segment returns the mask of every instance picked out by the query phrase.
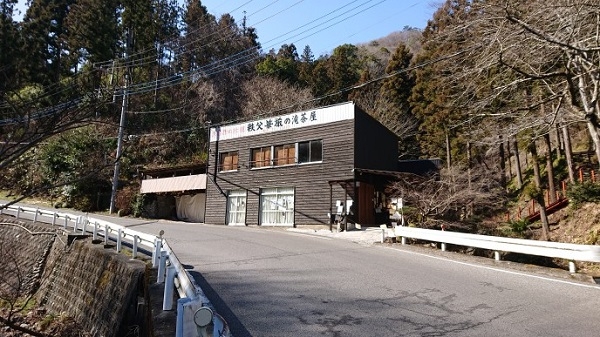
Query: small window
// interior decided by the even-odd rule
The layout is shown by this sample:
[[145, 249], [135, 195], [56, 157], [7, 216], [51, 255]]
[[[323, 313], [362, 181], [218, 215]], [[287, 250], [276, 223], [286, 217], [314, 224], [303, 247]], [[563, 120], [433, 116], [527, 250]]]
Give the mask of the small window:
[[322, 161], [322, 140], [312, 140], [314, 141], [302, 142], [298, 143], [298, 163], [317, 162]]
[[220, 158], [220, 171], [227, 171], [238, 170], [239, 158], [239, 156], [238, 151], [231, 151], [233, 152], [229, 152], [221, 153]]
[[252, 149], [251, 154], [252, 158], [251, 159], [251, 168], [255, 168], [266, 167], [271, 166], [271, 147], [261, 147], [263, 148], [258, 148]]
[[274, 165], [277, 166], [284, 165], [295, 164], [296, 161], [295, 156], [295, 144], [287, 144], [285, 145], [275, 146], [274, 151]]

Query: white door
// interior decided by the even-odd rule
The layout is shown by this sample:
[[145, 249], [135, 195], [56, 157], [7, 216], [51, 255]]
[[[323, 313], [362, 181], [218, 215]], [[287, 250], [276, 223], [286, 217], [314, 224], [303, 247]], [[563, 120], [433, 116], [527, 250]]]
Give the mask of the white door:
[[294, 223], [294, 197], [295, 191], [293, 187], [284, 188], [280, 187], [278, 188], [269, 188], [261, 189], [260, 202], [260, 225], [267, 225], [276, 226], [280, 225], [287, 226], [292, 226]]
[[229, 191], [227, 201], [227, 225], [245, 225], [246, 211], [246, 198], [247, 194], [245, 190], [232, 190], [234, 191]]

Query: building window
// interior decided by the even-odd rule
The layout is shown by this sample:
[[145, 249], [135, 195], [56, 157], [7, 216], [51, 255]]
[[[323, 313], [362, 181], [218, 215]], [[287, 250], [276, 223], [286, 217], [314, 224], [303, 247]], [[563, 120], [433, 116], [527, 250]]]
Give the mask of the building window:
[[230, 152], [220, 153], [220, 171], [228, 171], [237, 170], [238, 168], [239, 160], [239, 156], [238, 151], [234, 151]]
[[298, 144], [298, 163], [318, 162], [322, 160], [322, 140], [312, 140], [314, 141], [300, 142]]
[[246, 200], [247, 194], [245, 190], [234, 190], [229, 192], [227, 198], [227, 225], [245, 225], [246, 213]]
[[294, 187], [286, 187], [284, 188], [280, 187], [278, 188], [269, 188], [261, 189], [260, 194], [260, 225], [294, 225]]
[[274, 146], [274, 166], [287, 165], [296, 163], [295, 152], [296, 154], [296, 148], [295, 144], [285, 144], [287, 145]]
[[251, 154], [252, 158], [251, 159], [251, 168], [255, 168], [266, 167], [271, 166], [271, 147], [261, 147], [263, 148], [258, 148], [252, 149]]

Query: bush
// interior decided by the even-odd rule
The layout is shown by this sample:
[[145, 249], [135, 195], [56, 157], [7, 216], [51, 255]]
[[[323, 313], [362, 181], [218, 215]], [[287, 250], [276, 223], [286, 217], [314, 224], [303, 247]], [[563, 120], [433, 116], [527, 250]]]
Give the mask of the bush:
[[143, 216], [144, 212], [145, 200], [145, 194], [137, 193], [132, 203], [132, 215], [135, 217], [139, 217]]
[[584, 182], [572, 185], [571, 184], [567, 190], [567, 195], [571, 204], [575, 208], [579, 208], [583, 203], [588, 202], [600, 202], [600, 184], [592, 182]]
[[517, 233], [522, 233], [526, 230], [527, 230], [529, 225], [530, 225], [529, 221], [526, 219], [522, 219], [518, 220], [510, 221], [509, 224], [510, 227], [512, 232]]

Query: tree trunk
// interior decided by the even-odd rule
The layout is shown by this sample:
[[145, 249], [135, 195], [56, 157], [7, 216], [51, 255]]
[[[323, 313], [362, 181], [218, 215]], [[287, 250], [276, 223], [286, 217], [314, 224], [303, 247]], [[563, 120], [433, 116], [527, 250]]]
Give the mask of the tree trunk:
[[600, 164], [600, 136], [599, 131], [592, 120], [593, 117], [589, 117], [586, 119], [586, 123], [592, 140], [594, 144], [596, 157], [598, 160], [599, 166]]
[[564, 142], [561, 141], [561, 135], [560, 126], [558, 122], [556, 125], [556, 142], [557, 140], [556, 151], [557, 159], [560, 159], [562, 156], [564, 152]]
[[[472, 167], [471, 148], [471, 144], [468, 140], [467, 145], [467, 153], [468, 173], [468, 188], [470, 192], [472, 189], [472, 170], [471, 172]], [[470, 201], [467, 205], [466, 210], [466, 217], [469, 218], [472, 216], [473, 212], [473, 206], [471, 202]]]
[[548, 181], [549, 204], [555, 203], [556, 199], [556, 189], [554, 179], [553, 163], [552, 156], [552, 150], [550, 138], [550, 133], [545, 133], [544, 140], [547, 148], [546, 163], [546, 169]]
[[503, 138], [500, 134], [499, 150], [500, 162], [500, 168], [501, 174], [500, 181], [501, 185], [505, 190], [507, 186], [506, 173], [506, 161], [505, 163], [506, 157], [505, 155]]
[[522, 190], [523, 184], [523, 178], [521, 170], [521, 166], [519, 154], [518, 142], [516, 136], [513, 139], [514, 152], [516, 164], [514, 165], [516, 166], [515, 170], [517, 178], [518, 188]]
[[568, 171], [569, 177], [569, 181], [571, 184], [575, 183], [575, 176], [573, 163], [572, 150], [569, 131], [567, 125], [563, 124], [561, 128], [562, 130], [564, 148]]
[[451, 167], [451, 156], [450, 143], [448, 131], [447, 130], [445, 135], [446, 147], [446, 151], [447, 167], [449, 171]]
[[512, 156], [510, 140], [507, 140], [506, 144], [506, 148], [507, 152], [506, 155], [508, 159], [507, 161], [508, 163], [508, 169], [507, 173], [508, 173], [507, 177], [509, 181], [512, 180], [513, 176], [512, 175]]
[[546, 207], [543, 192], [540, 187], [541, 185], [541, 181], [539, 163], [535, 141], [533, 141], [529, 144], [528, 148], [531, 155], [531, 159], [534, 172], [534, 180], [538, 189], [535, 194], [534, 198], [538, 203], [540, 215], [540, 219], [542, 223], [542, 239], [547, 241], [549, 237], [549, 223], [546, 212]]

